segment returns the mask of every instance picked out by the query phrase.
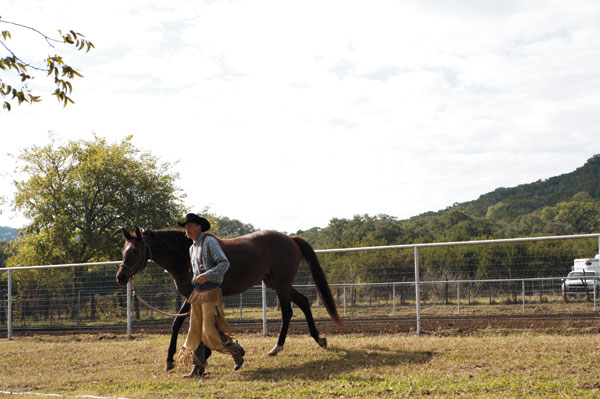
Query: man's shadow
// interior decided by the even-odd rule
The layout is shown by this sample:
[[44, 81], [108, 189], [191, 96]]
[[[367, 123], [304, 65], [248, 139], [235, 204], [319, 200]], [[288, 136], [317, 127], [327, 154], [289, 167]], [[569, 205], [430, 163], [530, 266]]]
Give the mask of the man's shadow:
[[326, 380], [332, 375], [347, 374], [356, 370], [386, 366], [394, 366], [404, 364], [421, 364], [429, 362], [433, 356], [433, 352], [425, 351], [413, 351], [397, 350], [376, 346], [372, 346], [361, 350], [353, 350], [341, 348], [334, 348], [326, 350], [337, 354], [334, 359], [308, 360], [310, 355], [306, 356], [298, 354], [290, 355], [281, 354], [290, 357], [289, 366], [282, 366], [279, 361], [277, 367], [271, 367], [247, 370], [245, 374], [253, 380], [265, 380], [270, 381], [288, 379], [305, 379], [317, 381]]

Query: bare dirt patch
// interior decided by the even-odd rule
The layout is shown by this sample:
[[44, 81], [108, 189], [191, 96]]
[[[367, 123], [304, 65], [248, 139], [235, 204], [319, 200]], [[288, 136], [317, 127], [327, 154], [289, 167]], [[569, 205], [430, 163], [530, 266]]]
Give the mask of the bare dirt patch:
[[[600, 333], [600, 315], [590, 313], [566, 315], [562, 314], [546, 314], [538, 316], [485, 316], [427, 317], [421, 319], [421, 333], [442, 336], [473, 335], [491, 333], [507, 333], [524, 332], [555, 333], [564, 335]], [[317, 320], [317, 326], [319, 332], [326, 335], [349, 334], [416, 334], [417, 324], [415, 318], [391, 318], [345, 320], [345, 328], [340, 328], [329, 320]], [[104, 339], [113, 339], [117, 335], [126, 334], [126, 328], [122, 326], [76, 329], [17, 329], [12, 332], [17, 336], [42, 335], [46, 334], [57, 335], [65, 335], [97, 333]], [[132, 333], [170, 334], [170, 325], [163, 322], [136, 325], [132, 329]], [[257, 333], [262, 332], [262, 322], [246, 322], [240, 323], [230, 322], [234, 334]], [[306, 321], [291, 321], [289, 334], [299, 335], [308, 334]], [[267, 329], [269, 336], [277, 336], [279, 332], [280, 320], [269, 320]], [[188, 330], [185, 326], [181, 330], [181, 334], [185, 334]], [[1, 331], [0, 337], [6, 338], [6, 331]]]

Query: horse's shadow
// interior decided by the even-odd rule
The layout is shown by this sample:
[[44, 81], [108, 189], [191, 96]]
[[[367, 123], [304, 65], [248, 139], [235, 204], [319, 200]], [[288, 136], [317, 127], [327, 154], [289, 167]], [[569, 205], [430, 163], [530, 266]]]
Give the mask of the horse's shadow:
[[355, 350], [340, 348], [332, 348], [327, 350], [336, 353], [335, 358], [321, 359], [309, 361], [305, 361], [305, 356], [300, 354], [282, 354], [291, 358], [290, 365], [283, 367], [279, 361], [276, 367], [263, 367], [255, 369], [248, 369], [245, 374], [254, 380], [277, 380], [290, 379], [327, 380], [332, 375], [347, 374], [353, 371], [363, 369], [406, 364], [421, 364], [429, 362], [433, 356], [433, 352], [425, 351], [413, 351], [397, 350], [376, 346], [370, 346], [365, 349]]

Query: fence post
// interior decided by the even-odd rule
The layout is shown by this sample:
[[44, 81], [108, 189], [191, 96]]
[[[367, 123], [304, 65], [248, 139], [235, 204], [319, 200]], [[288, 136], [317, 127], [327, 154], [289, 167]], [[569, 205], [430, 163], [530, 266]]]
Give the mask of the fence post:
[[127, 315], [127, 334], [129, 339], [132, 339], [132, 316], [131, 295], [131, 281], [128, 281], [127, 286], [127, 311], [126, 309]]
[[263, 280], [262, 282], [261, 288], [262, 292], [262, 299], [263, 327], [263, 336], [266, 337], [267, 335], [267, 303], [266, 286]]
[[78, 322], [77, 323], [78, 327], [81, 323], [81, 290], [78, 290], [78, 294], [77, 305], [78, 306], [77, 317]]
[[460, 282], [457, 282], [457, 309], [458, 307], [457, 312], [459, 316], [461, 313], [461, 309], [460, 304], [461, 306], [460, 299]]
[[522, 280], [522, 312], [525, 313], [525, 280]]
[[393, 314], [395, 317], [396, 311], [396, 286], [393, 282], [392, 284], [392, 288], [393, 300]]
[[415, 278], [415, 290], [416, 312], [416, 332], [418, 336], [421, 332], [421, 322], [420, 299], [420, 287], [419, 264], [419, 255], [418, 248], [416, 245], [414, 248], [414, 256]]
[[593, 311], [596, 312], [597, 310], [597, 285], [596, 285], [598, 280], [595, 276], [594, 278], [593, 285]]
[[7, 303], [7, 340], [10, 341], [12, 337], [12, 274], [11, 270], [8, 270], [8, 289], [7, 296], [8, 294]]
[[344, 285], [343, 288], [343, 315], [346, 316], [346, 285]]
[[243, 300], [242, 293], [240, 293], [240, 320], [243, 319]]

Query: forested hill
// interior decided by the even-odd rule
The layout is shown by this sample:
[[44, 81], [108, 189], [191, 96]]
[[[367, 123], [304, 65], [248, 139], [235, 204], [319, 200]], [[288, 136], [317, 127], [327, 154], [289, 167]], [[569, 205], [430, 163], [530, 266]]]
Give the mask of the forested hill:
[[18, 235], [18, 230], [14, 228], [2, 226], [0, 226], [0, 241], [10, 241], [15, 239]]
[[403, 221], [389, 215], [357, 215], [352, 219], [332, 219], [327, 227], [298, 232], [318, 248], [325, 248], [424, 242], [461, 241], [479, 239], [594, 233], [600, 232], [600, 155], [595, 155], [581, 167], [570, 173], [511, 188], [499, 188], [472, 201], [457, 204], [444, 210], [426, 213]]
[[585, 192], [595, 199], [600, 199], [600, 153], [591, 158], [581, 167], [572, 172], [544, 180], [539, 180], [533, 183], [520, 185], [512, 188], [499, 188], [489, 193], [482, 195], [476, 200], [460, 204], [461, 209], [478, 216], [486, 216], [489, 212], [494, 213], [503, 212], [508, 213], [504, 216], [515, 217], [529, 213], [537, 209], [547, 206], [554, 206], [560, 202], [568, 201], [579, 193]]

